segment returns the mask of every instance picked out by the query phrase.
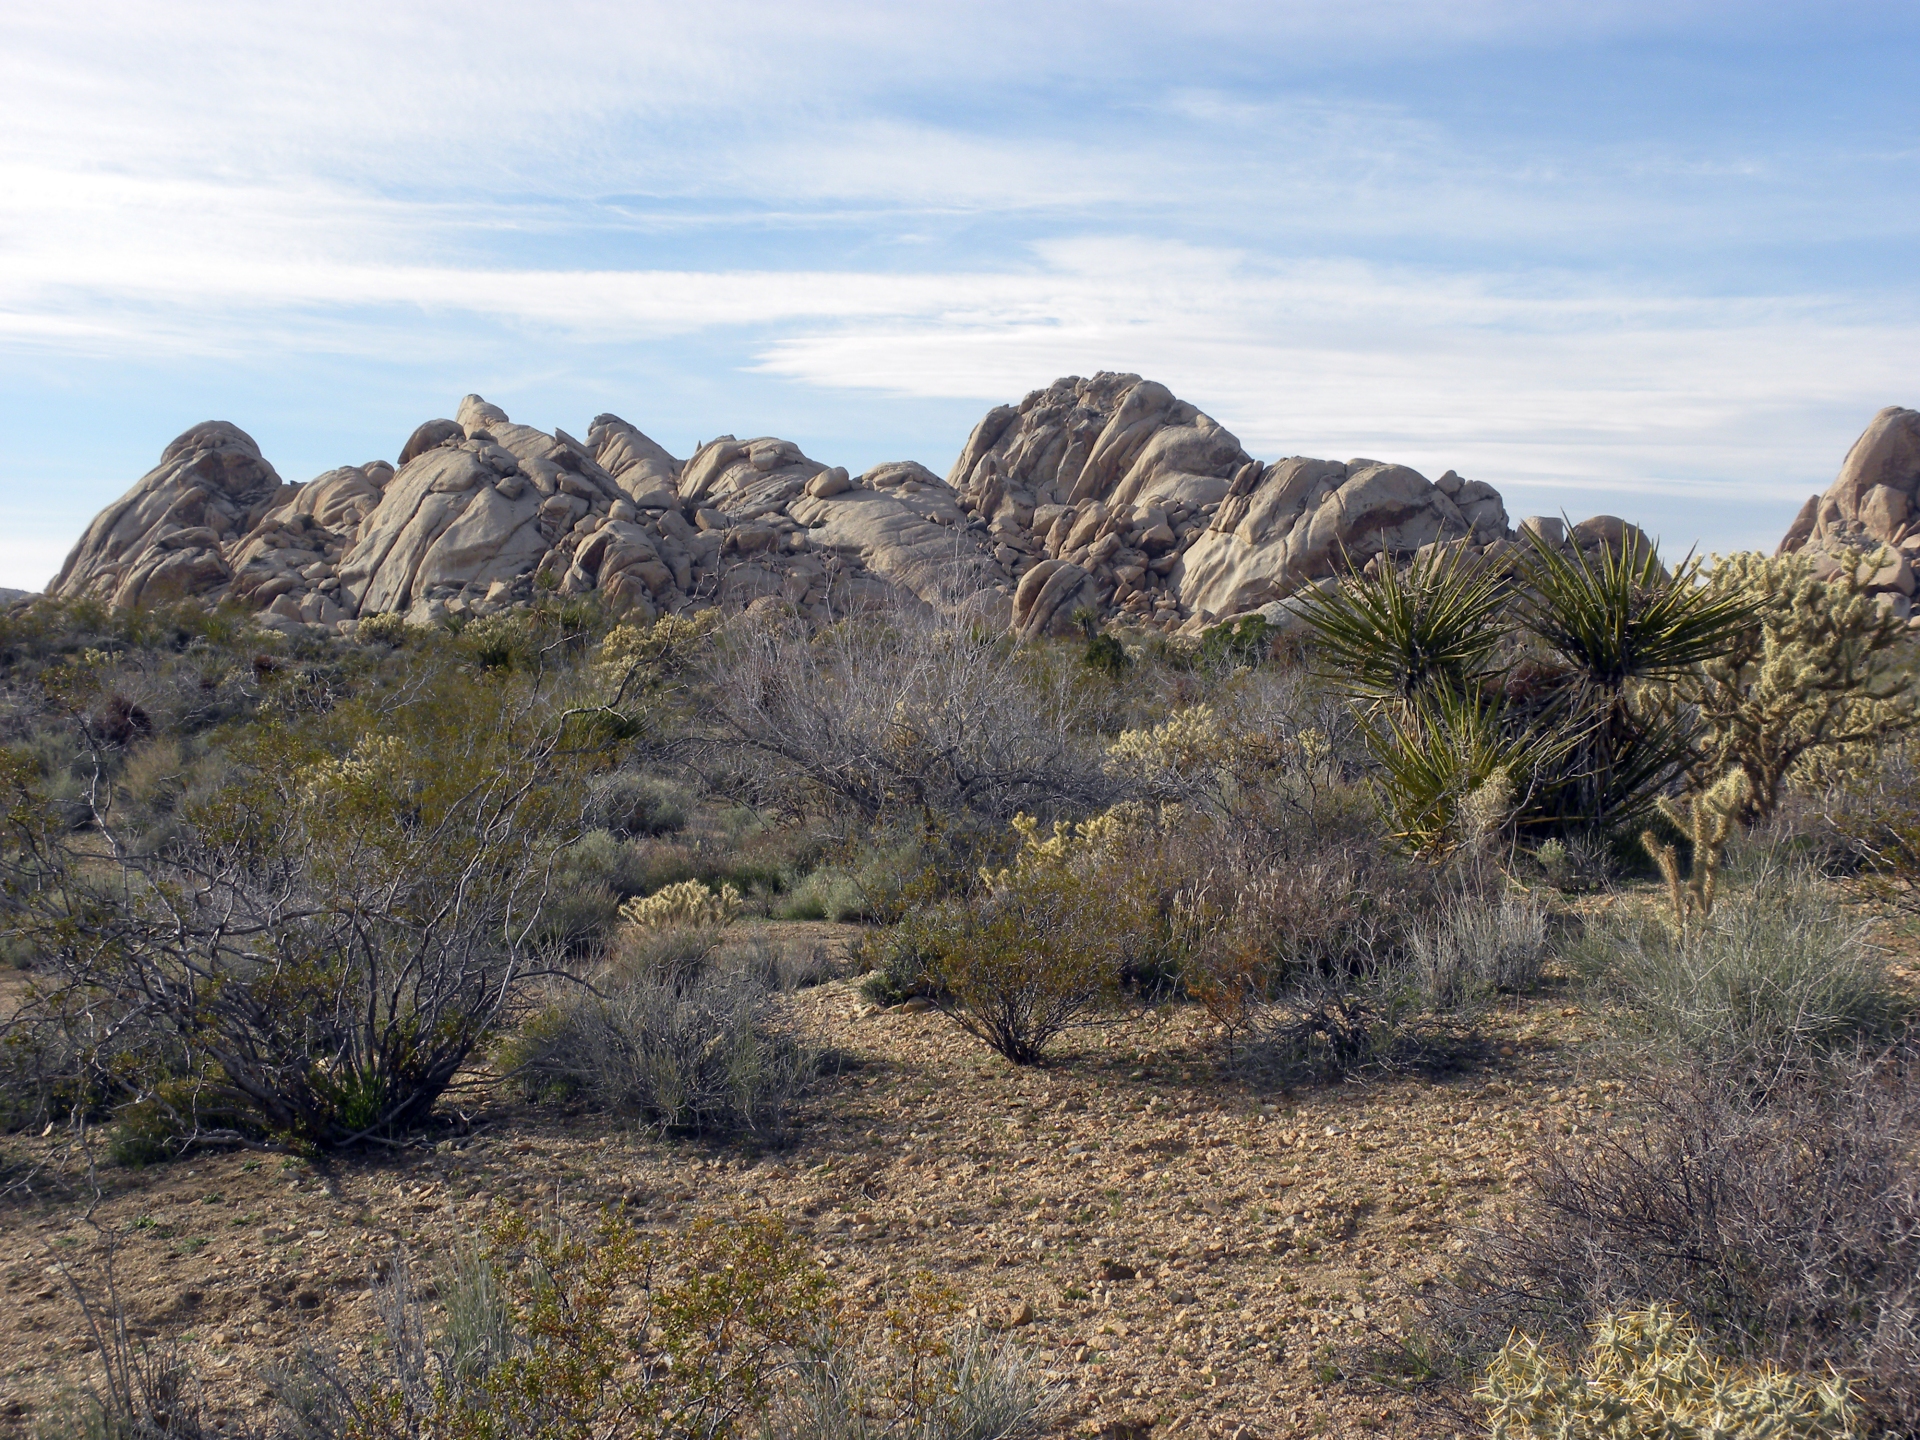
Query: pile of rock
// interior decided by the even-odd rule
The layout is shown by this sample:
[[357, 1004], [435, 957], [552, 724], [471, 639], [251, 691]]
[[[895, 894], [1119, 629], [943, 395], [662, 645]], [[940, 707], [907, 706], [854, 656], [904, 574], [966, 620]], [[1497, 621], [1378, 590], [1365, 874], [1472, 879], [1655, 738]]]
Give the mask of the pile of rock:
[[[423, 623], [524, 605], [542, 585], [648, 615], [776, 603], [819, 623], [884, 602], [964, 607], [1023, 636], [1069, 631], [1086, 616], [1164, 630], [1193, 629], [1268, 605], [1346, 566], [1384, 556], [1397, 563], [1437, 543], [1493, 554], [1514, 543], [1499, 494], [1449, 471], [1435, 482], [1400, 464], [1291, 458], [1262, 466], [1214, 419], [1136, 374], [1061, 379], [980, 421], [945, 480], [915, 462], [889, 462], [856, 477], [808, 457], [785, 439], [718, 437], [683, 462], [617, 415], [597, 416], [584, 440], [519, 424], [477, 395], [413, 431], [396, 459], [338, 468], [302, 485], [284, 484], [247, 434], [221, 421], [195, 426], [168, 446], [158, 466], [95, 520], [49, 589], [56, 596], [92, 595], [120, 607], [197, 597], [246, 603], [270, 626], [350, 631], [361, 617], [393, 612]], [[1603, 517], [1575, 529], [1613, 535], [1623, 523]]]
[[1779, 545], [1779, 553], [1804, 553], [1823, 576], [1851, 570], [1859, 584], [1881, 596], [1881, 603], [1919, 630], [1920, 620], [1913, 612], [1916, 567], [1920, 567], [1920, 411], [1889, 406], [1878, 413], [1847, 454], [1837, 478], [1824, 494], [1809, 497]]

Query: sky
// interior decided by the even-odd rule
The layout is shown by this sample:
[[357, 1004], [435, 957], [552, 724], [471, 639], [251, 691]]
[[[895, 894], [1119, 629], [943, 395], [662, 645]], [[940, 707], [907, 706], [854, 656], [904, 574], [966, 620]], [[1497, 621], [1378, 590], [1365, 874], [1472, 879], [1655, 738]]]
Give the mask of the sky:
[[849, 470], [910, 457], [944, 474], [982, 412], [1063, 375], [1128, 370], [1158, 379], [1232, 429], [1252, 455], [1385, 459], [1493, 483], [1513, 515], [1620, 513], [1680, 548], [1771, 547], [1878, 408], [1920, 398], [1920, 6], [1631, 0], [1092, 3], [672, 3], [85, 3], [0, 6], [0, 587], [41, 587], [94, 513], [149, 470], [170, 438], [204, 418], [239, 423], [288, 481], [397, 452], [411, 430], [477, 391], [523, 422], [575, 432], [612, 410], [683, 456], [715, 434], [780, 435]]

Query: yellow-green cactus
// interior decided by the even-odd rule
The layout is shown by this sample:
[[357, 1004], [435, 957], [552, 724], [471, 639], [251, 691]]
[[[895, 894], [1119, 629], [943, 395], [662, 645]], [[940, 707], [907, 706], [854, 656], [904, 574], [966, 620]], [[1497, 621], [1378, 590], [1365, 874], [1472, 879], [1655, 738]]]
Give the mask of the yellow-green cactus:
[[1492, 1440], [1851, 1440], [1861, 1434], [1859, 1414], [1848, 1383], [1839, 1376], [1810, 1377], [1767, 1365], [1751, 1368], [1732, 1366], [1708, 1353], [1684, 1315], [1657, 1304], [1645, 1309], [1609, 1315], [1596, 1324], [1587, 1356], [1578, 1371], [1568, 1368], [1524, 1336], [1515, 1336], [1488, 1369], [1475, 1395], [1489, 1407]]

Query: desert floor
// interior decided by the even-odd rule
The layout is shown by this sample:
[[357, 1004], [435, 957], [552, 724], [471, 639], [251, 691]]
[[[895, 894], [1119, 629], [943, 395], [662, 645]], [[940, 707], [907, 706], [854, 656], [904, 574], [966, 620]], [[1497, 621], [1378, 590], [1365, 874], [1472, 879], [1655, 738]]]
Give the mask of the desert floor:
[[[610, 1205], [652, 1228], [704, 1215], [779, 1214], [811, 1236], [843, 1295], [875, 1309], [920, 1269], [948, 1277], [983, 1322], [1003, 1329], [1063, 1391], [1062, 1432], [1267, 1437], [1318, 1433], [1450, 1436], [1472, 1420], [1358, 1375], [1357, 1354], [1390, 1348], [1412, 1323], [1422, 1291], [1447, 1270], [1471, 1229], [1508, 1204], [1540, 1136], [1603, 1122], [1616, 1089], [1585, 1056], [1598, 1028], [1558, 984], [1493, 1014], [1479, 1060], [1448, 1073], [1306, 1089], [1222, 1077], [1219, 1035], [1200, 1006], [1179, 1005], [1071, 1033], [1045, 1068], [1009, 1066], [933, 1012], [872, 1007], [848, 979], [792, 995], [793, 1017], [829, 1049], [836, 1074], [807, 1101], [784, 1145], [665, 1138], [600, 1114], [485, 1102], [463, 1125], [396, 1152], [312, 1162], [275, 1153], [223, 1151], [139, 1170], [100, 1166], [91, 1183], [70, 1160], [1, 1212], [0, 1425], [25, 1431], [98, 1356], [80, 1293], [103, 1322], [115, 1293], [134, 1339], [179, 1346], [200, 1364], [214, 1415], [259, 1419], [268, 1397], [260, 1373], [302, 1342], [372, 1347], [380, 1336], [368, 1277], [399, 1246], [420, 1266], [478, 1235], [489, 1215], [511, 1205], [582, 1221]], [[845, 943], [846, 926], [785, 924], [776, 939]], [[17, 1166], [45, 1139], [12, 1142]]]

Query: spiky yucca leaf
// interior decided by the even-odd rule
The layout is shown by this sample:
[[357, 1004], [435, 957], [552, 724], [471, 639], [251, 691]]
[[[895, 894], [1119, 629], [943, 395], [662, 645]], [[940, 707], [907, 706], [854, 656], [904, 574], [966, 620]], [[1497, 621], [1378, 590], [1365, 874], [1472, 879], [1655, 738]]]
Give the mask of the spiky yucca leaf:
[[1443, 689], [1462, 694], [1480, 677], [1504, 631], [1494, 618], [1505, 597], [1504, 583], [1488, 566], [1467, 559], [1458, 551], [1432, 553], [1413, 563], [1404, 579], [1393, 565], [1383, 565], [1377, 578], [1365, 578], [1351, 570], [1333, 590], [1313, 588], [1301, 592], [1299, 614], [1320, 642], [1320, 669], [1351, 695], [1362, 699], [1408, 701]]
[[1690, 667], [1724, 654], [1756, 617], [1756, 608], [1746, 597], [1703, 584], [1701, 562], [1690, 554], [1668, 575], [1653, 546], [1632, 541], [1602, 547], [1594, 560], [1576, 549], [1564, 552], [1528, 531], [1532, 551], [1523, 575], [1534, 596], [1521, 610], [1525, 624], [1590, 685], [1616, 694], [1632, 681], [1676, 679]]
[[1420, 856], [1438, 857], [1501, 827], [1527, 807], [1539, 774], [1561, 762], [1575, 738], [1533, 729], [1515, 730], [1504, 725], [1499, 707], [1485, 700], [1442, 688], [1360, 722], [1365, 742], [1381, 772], [1376, 784], [1392, 836]]

